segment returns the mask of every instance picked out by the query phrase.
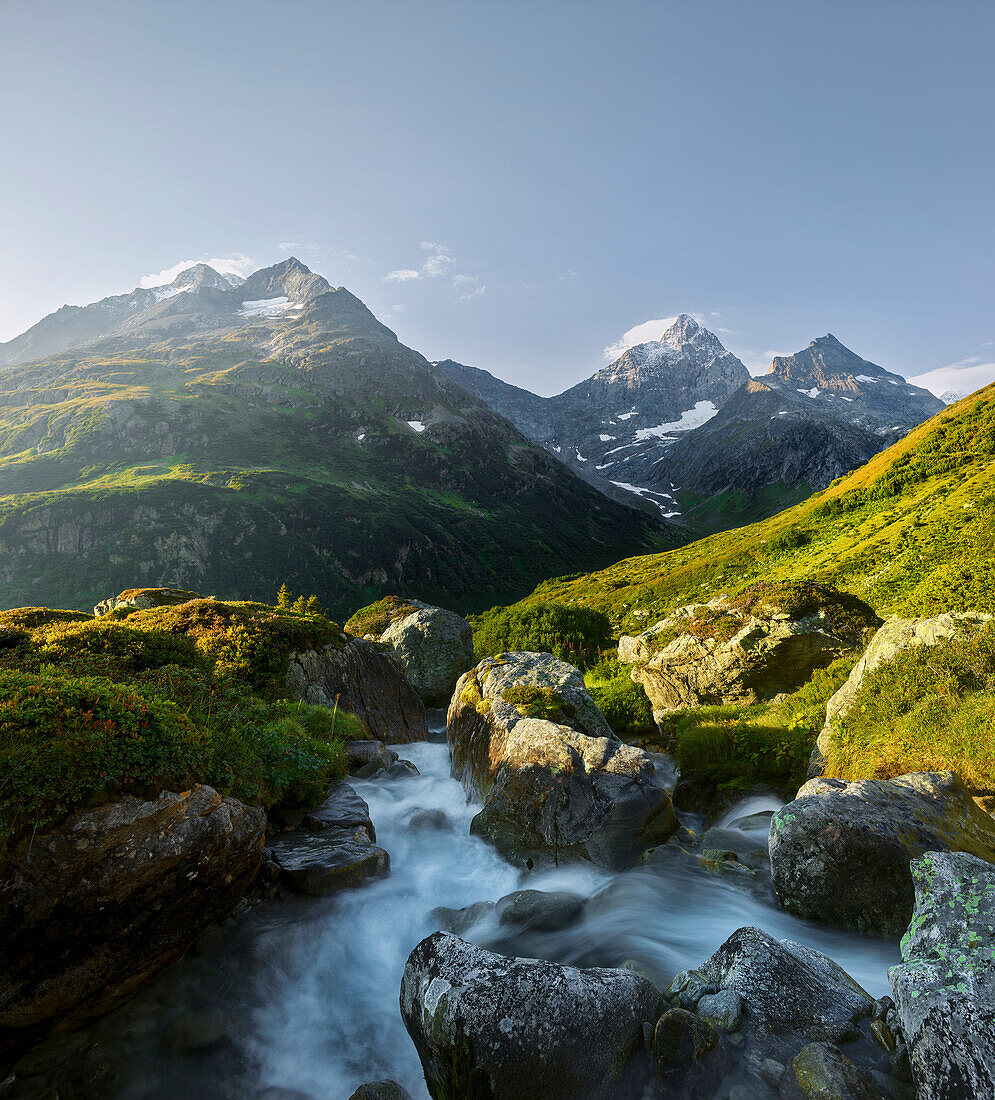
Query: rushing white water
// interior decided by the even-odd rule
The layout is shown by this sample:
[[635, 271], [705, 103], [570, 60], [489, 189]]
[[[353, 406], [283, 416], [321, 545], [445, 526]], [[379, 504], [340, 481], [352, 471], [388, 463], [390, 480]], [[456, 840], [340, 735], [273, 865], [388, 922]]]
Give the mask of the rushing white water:
[[[361, 1083], [393, 1076], [417, 1097], [427, 1096], [418, 1058], [400, 1019], [398, 1004], [400, 979], [407, 956], [419, 941], [439, 926], [428, 915], [438, 905], [460, 908], [485, 898], [495, 900], [516, 887], [520, 875], [483, 842], [469, 834], [469, 821], [480, 806], [468, 805], [461, 785], [449, 777], [449, 759], [445, 744], [399, 745], [399, 750], [420, 769], [421, 776], [386, 782], [355, 782], [356, 789], [369, 804], [379, 843], [391, 854], [391, 877], [340, 897], [324, 914], [301, 927], [280, 930], [272, 959], [259, 980], [267, 1002], [254, 1012], [251, 1051], [259, 1060], [263, 1084], [295, 1088], [318, 1097], [347, 1097]], [[449, 828], [412, 830], [407, 823], [412, 814], [423, 808], [442, 808], [449, 820]]]
[[[370, 807], [379, 842], [391, 855], [391, 877], [327, 899], [294, 898], [262, 906], [217, 934], [218, 945], [183, 961], [109, 1019], [109, 1029], [128, 1037], [131, 1058], [118, 1088], [105, 1094], [128, 1100], [151, 1100], [192, 1090], [204, 1098], [252, 1098], [272, 1086], [315, 1100], [346, 1100], [360, 1083], [392, 1076], [420, 1100], [428, 1096], [417, 1057], [399, 1016], [398, 992], [405, 959], [416, 943], [440, 925], [429, 915], [436, 906], [460, 908], [481, 900], [493, 901], [521, 886], [572, 890], [590, 898], [581, 919], [556, 932], [511, 934], [490, 916], [463, 935], [498, 951], [585, 966], [615, 966], [634, 958], [662, 981], [705, 960], [736, 928], [750, 924], [826, 951], [875, 996], [887, 992], [886, 969], [898, 956], [894, 941], [855, 935], [796, 920], [777, 908], [764, 893], [701, 868], [694, 862], [639, 867], [618, 876], [586, 865], [526, 876], [509, 866], [489, 847], [469, 834], [469, 822], [480, 806], [468, 804], [461, 786], [450, 777], [446, 745], [427, 743], [397, 747], [422, 772], [418, 777], [353, 782]], [[192, 1012], [222, 1016], [228, 1031], [223, 1043], [202, 1052], [174, 1051], [162, 1031], [173, 1021]], [[422, 809], [442, 809], [448, 821], [443, 829], [411, 829], [410, 816]], [[724, 823], [778, 807], [774, 799], [736, 806]], [[750, 839], [765, 846], [761, 817], [744, 824]]]

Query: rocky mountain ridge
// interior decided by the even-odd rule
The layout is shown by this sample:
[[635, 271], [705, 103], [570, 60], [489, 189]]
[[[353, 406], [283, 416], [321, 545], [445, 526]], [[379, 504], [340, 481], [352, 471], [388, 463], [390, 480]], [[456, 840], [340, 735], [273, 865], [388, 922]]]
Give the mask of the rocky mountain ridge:
[[8, 603], [90, 607], [101, 592], [157, 584], [269, 597], [286, 580], [341, 612], [396, 587], [459, 607], [485, 606], [548, 575], [650, 548], [658, 538], [675, 540], [658, 520], [607, 501], [399, 339], [359, 299], [291, 258], [234, 284], [210, 269], [184, 271], [171, 286], [47, 318], [5, 349], [8, 361], [58, 346], [46, 358], [13, 364], [0, 377], [0, 564]]
[[722, 529], [772, 514], [859, 466], [944, 406], [937, 398], [895, 374], [854, 354], [829, 333], [795, 355], [775, 358], [767, 375], [752, 379], [744, 365], [692, 316], [682, 313], [659, 340], [630, 347], [614, 363], [558, 396], [545, 399], [504, 383], [483, 371], [446, 361], [438, 366], [607, 494], [637, 495], [653, 504], [665, 517], [689, 523], [702, 531]]

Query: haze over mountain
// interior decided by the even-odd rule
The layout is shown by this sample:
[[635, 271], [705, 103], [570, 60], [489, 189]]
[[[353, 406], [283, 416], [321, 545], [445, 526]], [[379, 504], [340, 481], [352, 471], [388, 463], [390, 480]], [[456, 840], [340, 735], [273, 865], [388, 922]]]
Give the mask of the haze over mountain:
[[591, 481], [614, 495], [619, 489], [653, 502], [666, 518], [680, 518], [703, 530], [723, 528], [774, 513], [856, 467], [944, 407], [940, 399], [849, 350], [829, 334], [795, 355], [775, 358], [767, 375], [753, 380], [745, 366], [693, 317], [682, 313], [658, 341], [635, 345], [591, 378], [552, 398], [542, 398], [502, 382], [483, 371], [446, 361], [438, 366]]
[[87, 607], [108, 592], [147, 583], [270, 598], [282, 582], [316, 595], [338, 613], [394, 588], [465, 609], [486, 607], [549, 577], [681, 539], [658, 518], [613, 504], [394, 336], [356, 297], [291, 259], [237, 281], [202, 265], [182, 272], [170, 285], [116, 296], [85, 307], [63, 307], [0, 349], [6, 369], [0, 379], [0, 567], [5, 605], [42, 604]]

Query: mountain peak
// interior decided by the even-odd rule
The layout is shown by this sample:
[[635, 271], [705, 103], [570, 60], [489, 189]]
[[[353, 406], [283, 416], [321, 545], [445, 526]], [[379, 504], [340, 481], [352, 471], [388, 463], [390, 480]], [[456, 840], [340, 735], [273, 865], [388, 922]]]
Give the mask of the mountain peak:
[[221, 273], [206, 263], [200, 262], [182, 270], [169, 286], [176, 289], [187, 290], [196, 290], [202, 287], [207, 287], [225, 290], [231, 289], [241, 284], [244, 280], [241, 276], [231, 273]]
[[691, 314], [681, 313], [665, 332], [659, 341], [677, 349], [683, 345], [691, 342], [703, 334], [715, 339], [713, 335], [698, 322]]

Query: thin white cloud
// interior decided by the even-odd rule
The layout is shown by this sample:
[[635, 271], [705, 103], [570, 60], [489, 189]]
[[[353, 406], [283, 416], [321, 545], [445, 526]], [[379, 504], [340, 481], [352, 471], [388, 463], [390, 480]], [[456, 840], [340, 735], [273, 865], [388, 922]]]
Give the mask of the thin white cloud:
[[754, 349], [745, 349], [729, 347], [729, 350], [739, 358], [747, 368], [752, 376], [757, 377], [768, 373], [774, 358], [780, 356], [786, 356], [792, 353], [775, 349], [762, 350]]
[[486, 291], [486, 285], [479, 285], [473, 289], [465, 292], [457, 296], [457, 301], [470, 301], [481, 297]]
[[449, 284], [456, 293], [456, 301], [468, 301], [482, 296], [487, 288], [481, 284], [479, 277], [456, 271], [457, 260], [448, 247], [432, 241], [421, 241], [420, 248], [429, 254], [420, 267], [394, 270], [382, 277], [384, 282], [404, 283], [425, 280], [439, 279], [444, 276], [450, 277]]
[[995, 381], [995, 362], [981, 362], [977, 356], [934, 369], [908, 379], [911, 384], [928, 389], [938, 397], [949, 391], [960, 394], [969, 394]]
[[428, 242], [422, 242], [421, 247], [430, 253], [423, 265], [421, 270], [424, 275], [429, 278], [443, 275], [448, 273], [452, 265], [456, 262], [454, 257], [446, 247]]
[[200, 263], [204, 263], [223, 274], [235, 274], [245, 277], [255, 269], [255, 260], [240, 253], [232, 253], [226, 256], [197, 260], [192, 259], [182, 261], [159, 272], [143, 276], [139, 285], [144, 288], [156, 287], [172, 283], [181, 272]]
[[[630, 348], [639, 344], [655, 341], [659, 341], [666, 331], [677, 320], [676, 316], [647, 320], [629, 329], [616, 341], [604, 349], [604, 357], [608, 362], [612, 362]], [[704, 323], [704, 316], [699, 313], [689, 313], [700, 323]]]
[[278, 249], [284, 251], [297, 249], [303, 247], [300, 242], [278, 242]]

